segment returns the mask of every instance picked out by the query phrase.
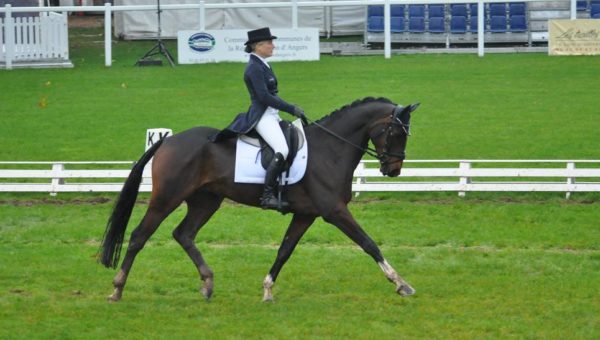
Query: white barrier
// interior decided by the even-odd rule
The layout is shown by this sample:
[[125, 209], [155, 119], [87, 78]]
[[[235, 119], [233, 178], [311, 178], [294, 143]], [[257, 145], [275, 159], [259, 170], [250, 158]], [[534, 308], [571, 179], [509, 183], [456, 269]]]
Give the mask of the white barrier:
[[58, 13], [50, 12], [40, 13], [40, 16], [22, 17], [11, 17], [11, 5], [7, 5], [6, 18], [0, 18], [0, 61], [5, 62], [6, 69], [12, 69], [13, 62], [50, 61], [69, 62], [69, 57], [68, 38], [67, 15]]
[[[468, 192], [484, 191], [495, 192], [565, 192], [567, 199], [571, 192], [600, 192], [600, 160], [406, 160], [401, 176], [393, 178], [384, 177], [379, 171], [378, 161], [362, 160], [354, 172], [355, 179], [352, 185], [353, 192], [389, 192], [393, 191], [414, 192], [439, 191], [458, 192], [461, 196]], [[0, 162], [0, 192], [119, 192], [124, 181], [133, 162]], [[150, 169], [146, 166], [140, 191], [151, 192]], [[111, 167], [99, 171], [98, 167]]]

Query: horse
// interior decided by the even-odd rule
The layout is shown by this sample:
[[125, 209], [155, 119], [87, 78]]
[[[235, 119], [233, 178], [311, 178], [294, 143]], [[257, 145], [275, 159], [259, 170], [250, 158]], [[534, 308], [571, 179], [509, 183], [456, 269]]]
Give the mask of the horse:
[[[316, 121], [311, 121], [304, 129], [308, 146], [308, 160], [304, 177], [297, 183], [284, 188], [293, 216], [279, 248], [274, 262], [263, 282], [263, 301], [273, 301], [272, 288], [282, 268], [309, 227], [318, 216], [338, 228], [373, 258], [401, 296], [413, 295], [415, 291], [386, 260], [376, 244], [354, 219], [347, 206], [351, 200], [353, 172], [365, 153], [378, 158], [382, 175], [394, 177], [400, 174], [405, 156], [411, 113], [419, 104], [400, 106], [385, 98], [368, 97], [353, 102]], [[234, 183], [236, 138], [214, 143], [208, 139], [220, 130], [203, 126], [190, 129], [161, 140], [148, 149], [134, 165], [119, 195], [107, 224], [99, 255], [99, 261], [108, 268], [117, 268], [125, 232], [137, 197], [144, 167], [152, 157], [152, 191], [147, 210], [140, 223], [132, 232], [123, 262], [113, 281], [114, 291], [108, 298], [110, 302], [121, 300], [128, 275], [136, 256], [164, 219], [182, 203], [187, 202], [187, 213], [171, 235], [181, 245], [197, 268], [201, 281], [200, 293], [208, 300], [213, 294], [213, 273], [195, 244], [196, 235], [218, 209], [225, 198], [246, 205], [259, 207], [263, 185]], [[370, 140], [375, 148], [369, 146]]]

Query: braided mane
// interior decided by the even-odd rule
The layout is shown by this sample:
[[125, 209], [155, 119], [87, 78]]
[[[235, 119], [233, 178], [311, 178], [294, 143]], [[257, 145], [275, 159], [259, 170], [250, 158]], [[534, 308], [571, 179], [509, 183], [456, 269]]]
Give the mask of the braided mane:
[[370, 97], [364, 97], [366, 98], [356, 100], [350, 104], [344, 106], [331, 112], [330, 114], [323, 117], [315, 122], [319, 123], [342, 115], [350, 109], [354, 108], [361, 105], [373, 102], [379, 102], [396, 105], [395, 103], [388, 99], [383, 97], [378, 98]]

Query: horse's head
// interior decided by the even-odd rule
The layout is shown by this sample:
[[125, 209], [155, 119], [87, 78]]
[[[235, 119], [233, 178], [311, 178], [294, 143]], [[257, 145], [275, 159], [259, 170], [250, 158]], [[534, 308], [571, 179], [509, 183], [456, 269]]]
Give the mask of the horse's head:
[[410, 121], [411, 113], [418, 108], [419, 102], [405, 107], [397, 106], [394, 110], [392, 114], [378, 121], [373, 124], [370, 133], [370, 137], [374, 145], [381, 165], [380, 170], [383, 175], [391, 177], [395, 177], [399, 175], [405, 158], [405, 150], [408, 136], [410, 135]]

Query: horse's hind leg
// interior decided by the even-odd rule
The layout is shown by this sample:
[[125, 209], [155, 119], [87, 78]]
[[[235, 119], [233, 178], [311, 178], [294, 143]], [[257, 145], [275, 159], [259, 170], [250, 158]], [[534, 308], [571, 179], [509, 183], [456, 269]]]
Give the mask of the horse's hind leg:
[[206, 299], [210, 299], [213, 291], [213, 273], [204, 260], [199, 250], [196, 246], [194, 240], [201, 227], [206, 223], [219, 208], [223, 198], [211, 193], [199, 191], [195, 193], [187, 199], [188, 211], [184, 219], [173, 232], [173, 236], [186, 252], [198, 269], [201, 279], [204, 283], [200, 290]]
[[140, 223], [132, 233], [130, 237], [128, 248], [120, 269], [113, 281], [114, 291], [112, 295], [107, 298], [111, 301], [117, 301], [121, 299], [123, 290], [126, 283], [129, 272], [136, 256], [142, 249], [147, 241], [156, 230], [160, 224], [175, 208], [171, 208], [166, 210], [151, 204]]

